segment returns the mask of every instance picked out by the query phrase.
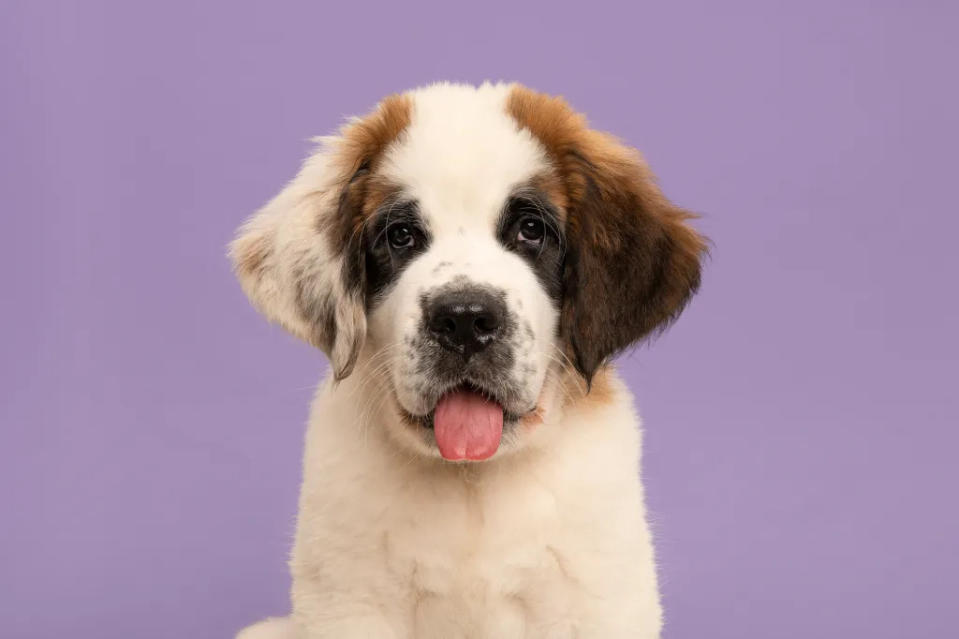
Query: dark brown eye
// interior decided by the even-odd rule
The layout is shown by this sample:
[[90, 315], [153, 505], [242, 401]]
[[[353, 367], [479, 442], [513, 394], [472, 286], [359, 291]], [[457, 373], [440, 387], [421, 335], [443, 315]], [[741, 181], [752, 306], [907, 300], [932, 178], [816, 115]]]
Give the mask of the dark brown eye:
[[517, 239], [522, 242], [529, 244], [537, 245], [542, 242], [545, 232], [545, 227], [542, 219], [534, 217], [527, 217], [521, 220]]
[[415, 244], [415, 239], [411, 227], [405, 223], [397, 223], [390, 226], [387, 231], [387, 235], [390, 246], [395, 249], [405, 249], [412, 248]]

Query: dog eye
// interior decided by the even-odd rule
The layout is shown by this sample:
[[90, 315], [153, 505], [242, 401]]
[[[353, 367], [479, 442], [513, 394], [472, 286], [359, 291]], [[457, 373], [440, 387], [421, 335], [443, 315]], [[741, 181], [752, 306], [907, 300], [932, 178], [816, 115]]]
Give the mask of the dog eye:
[[415, 239], [410, 225], [403, 223], [397, 223], [390, 226], [387, 232], [387, 236], [390, 246], [395, 249], [405, 249], [412, 248], [415, 244]]
[[540, 218], [532, 217], [525, 217], [520, 223], [518, 235], [517, 239], [522, 242], [535, 245], [541, 243], [545, 234], [545, 227], [543, 222]]

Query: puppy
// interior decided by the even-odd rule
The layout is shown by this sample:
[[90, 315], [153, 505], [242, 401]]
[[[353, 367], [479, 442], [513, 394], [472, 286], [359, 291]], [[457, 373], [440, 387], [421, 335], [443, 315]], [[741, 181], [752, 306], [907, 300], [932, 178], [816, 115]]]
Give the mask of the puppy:
[[290, 563], [293, 580], [291, 617], [264, 621], [239, 633], [242, 639], [659, 638], [662, 617], [640, 476], [640, 433], [630, 394], [608, 364], [609, 358], [675, 319], [698, 286], [705, 241], [687, 224], [690, 215], [664, 198], [638, 153], [594, 129], [562, 100], [507, 84], [472, 86], [439, 84], [384, 99], [370, 115], [352, 121], [307, 159], [295, 179], [241, 228], [230, 250], [241, 286], [264, 315], [329, 355], [332, 371], [316, 393], [308, 429], [296, 535]]

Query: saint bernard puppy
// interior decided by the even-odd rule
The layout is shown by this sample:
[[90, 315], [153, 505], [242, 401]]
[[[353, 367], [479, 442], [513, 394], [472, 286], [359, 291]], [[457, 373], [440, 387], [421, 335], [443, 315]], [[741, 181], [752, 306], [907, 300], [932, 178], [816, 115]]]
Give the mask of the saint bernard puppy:
[[640, 431], [630, 394], [608, 362], [611, 357], [674, 320], [697, 288], [706, 241], [687, 224], [691, 215], [664, 198], [638, 152], [593, 129], [566, 102], [513, 84], [435, 85], [384, 99], [370, 115], [350, 121], [336, 136], [325, 138], [287, 187], [243, 225], [231, 247], [236, 273], [253, 304], [272, 320], [329, 355], [332, 371], [316, 392], [308, 428], [295, 541], [291, 556], [292, 615], [255, 624], [239, 633], [242, 639], [659, 638], [662, 616], [640, 473]]

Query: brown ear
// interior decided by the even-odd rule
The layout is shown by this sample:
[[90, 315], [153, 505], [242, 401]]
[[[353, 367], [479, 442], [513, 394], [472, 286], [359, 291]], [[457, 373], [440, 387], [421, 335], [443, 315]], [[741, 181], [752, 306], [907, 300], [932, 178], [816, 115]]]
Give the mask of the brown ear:
[[587, 381], [606, 360], [637, 341], [664, 327], [679, 314], [700, 283], [700, 260], [705, 250], [705, 242], [686, 222], [692, 215], [670, 203], [662, 194], [638, 154], [605, 135], [591, 131], [583, 136], [580, 153], [569, 160], [577, 166], [572, 179], [578, 183], [569, 204], [567, 224], [568, 253], [564, 269], [565, 286], [561, 320], [561, 326], [577, 368]]
[[515, 85], [507, 107], [514, 120], [542, 143], [563, 185], [560, 195], [566, 210], [567, 250], [564, 267], [564, 290], [559, 329], [577, 369], [589, 383], [598, 368], [611, 357], [675, 319], [700, 283], [700, 262], [707, 244], [686, 222], [693, 216], [669, 202], [661, 192], [639, 153], [606, 134], [589, 129], [585, 119], [562, 100]]

